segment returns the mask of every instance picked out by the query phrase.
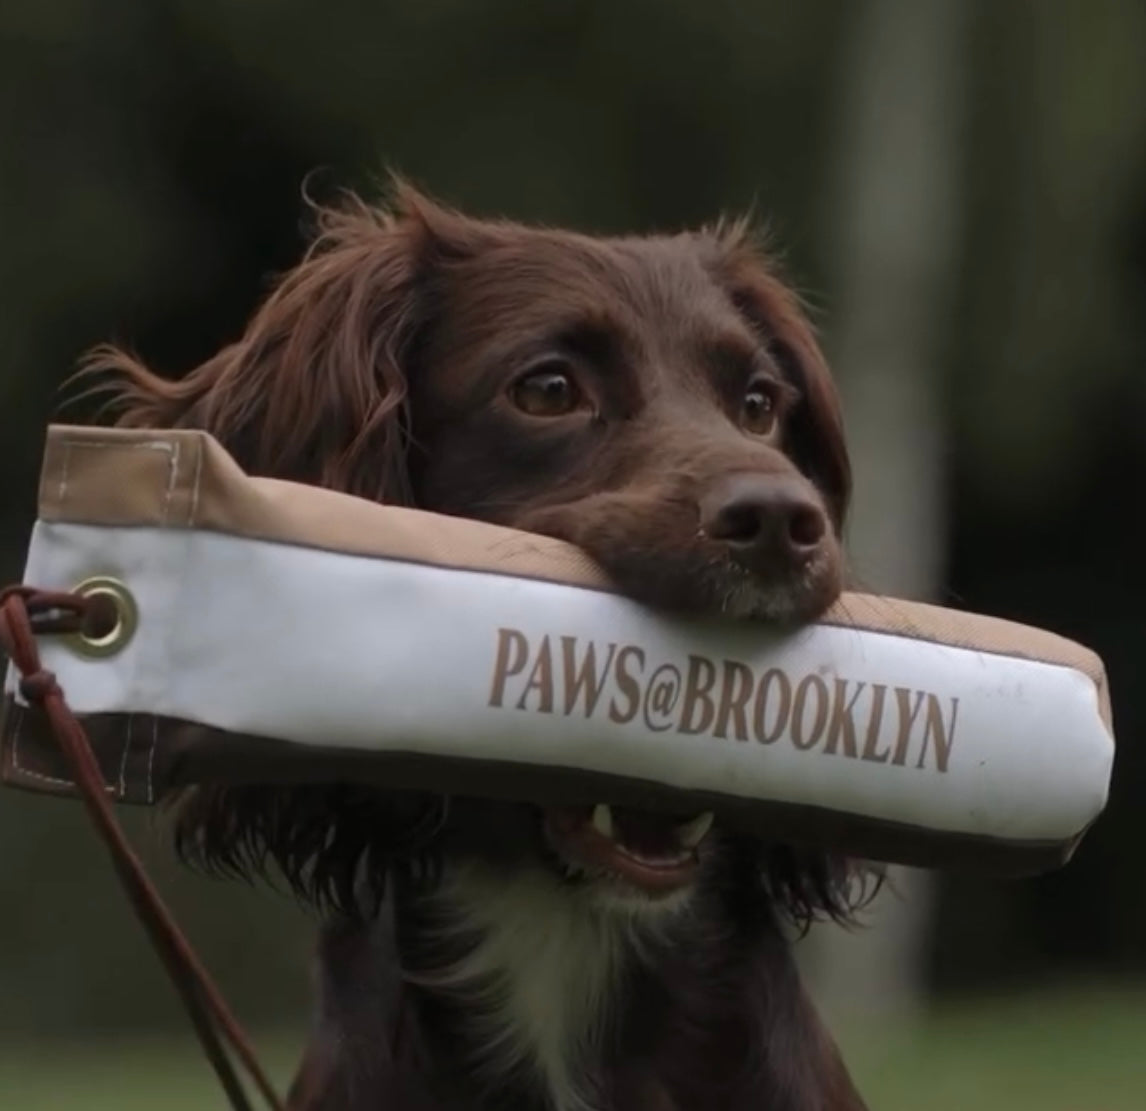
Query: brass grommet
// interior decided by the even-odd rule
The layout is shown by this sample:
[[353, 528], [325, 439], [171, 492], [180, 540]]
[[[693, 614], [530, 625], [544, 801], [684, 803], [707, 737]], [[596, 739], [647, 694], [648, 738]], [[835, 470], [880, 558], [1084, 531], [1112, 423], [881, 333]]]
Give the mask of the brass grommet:
[[76, 586], [73, 591], [92, 603], [82, 629], [68, 637], [69, 645], [79, 654], [94, 658], [102, 658], [114, 655], [123, 649], [133, 637], [138, 626], [138, 609], [132, 594], [123, 583], [113, 577], [100, 576], [87, 579]]

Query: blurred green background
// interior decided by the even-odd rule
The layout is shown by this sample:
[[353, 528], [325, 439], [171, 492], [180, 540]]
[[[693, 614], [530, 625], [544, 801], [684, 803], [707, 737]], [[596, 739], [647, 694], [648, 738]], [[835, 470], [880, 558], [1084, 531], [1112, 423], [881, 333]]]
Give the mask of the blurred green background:
[[[1118, 1111], [1146, 1106], [1146, 884], [1143, 873], [1146, 702], [1146, 602], [1138, 518], [1146, 501], [1146, 10], [1142, 0], [829, 0], [538, 2], [523, 0], [9, 0], [0, 7], [0, 582], [17, 579], [31, 519], [42, 434], [59, 401], [57, 390], [85, 347], [108, 338], [128, 343], [165, 373], [182, 373], [236, 334], [273, 272], [289, 266], [302, 248], [302, 180], [321, 199], [345, 184], [369, 190], [390, 165], [446, 200], [473, 210], [608, 231], [672, 228], [752, 206], [767, 223], [815, 317], [844, 389], [860, 481], [852, 545], [861, 584], [1046, 626], [1097, 649], [1109, 667], [1120, 746], [1109, 808], [1066, 870], [1022, 882], [910, 874], [858, 951], [830, 936], [813, 939], [809, 964], [874, 1108]], [[0, 1107], [221, 1107], [170, 993], [75, 806], [3, 792], [0, 807]], [[130, 813], [130, 826], [193, 939], [276, 1064], [287, 1071], [305, 1019], [310, 921], [283, 896], [184, 875], [172, 866], [159, 818]]]

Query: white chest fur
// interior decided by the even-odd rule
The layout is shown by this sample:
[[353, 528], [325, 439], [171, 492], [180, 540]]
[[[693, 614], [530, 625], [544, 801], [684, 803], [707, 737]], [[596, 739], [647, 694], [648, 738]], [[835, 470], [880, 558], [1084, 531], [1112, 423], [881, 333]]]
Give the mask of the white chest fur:
[[481, 1066], [495, 1084], [497, 1075], [523, 1065], [534, 1070], [555, 1111], [591, 1111], [594, 1105], [591, 1077], [594, 1050], [609, 1015], [623, 956], [635, 943], [634, 917], [600, 905], [590, 890], [571, 888], [541, 867], [494, 874], [479, 864], [452, 865], [435, 896], [435, 917], [441, 915], [443, 933], [458, 931], [475, 940], [466, 955], [432, 972], [409, 977], [417, 984], [456, 996], [472, 1017], [472, 1031]]

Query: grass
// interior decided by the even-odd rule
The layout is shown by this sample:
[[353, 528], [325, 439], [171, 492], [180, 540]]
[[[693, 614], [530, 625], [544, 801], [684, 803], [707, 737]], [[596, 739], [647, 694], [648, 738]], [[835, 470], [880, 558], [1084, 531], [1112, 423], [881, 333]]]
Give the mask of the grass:
[[929, 1111], [1143, 1111], [1146, 1099], [1146, 991], [1083, 990], [1022, 997], [955, 1007], [939, 1012], [912, 1031], [883, 1031], [852, 1027], [840, 1040], [861, 1090], [868, 1096], [874, 1111], [906, 1111], [925, 1107]]
[[[1140, 1111], [1146, 1104], [1146, 991], [1092, 990], [1051, 993], [947, 1008], [907, 1030], [859, 1022], [845, 1025], [839, 1033], [846, 1057], [873, 1111], [1113, 1111]], [[59, 1043], [0, 1046], [0, 1107], [30, 1111], [157, 1111], [207, 1111], [225, 1104], [189, 1033], [185, 1038], [91, 1042], [63, 1047]], [[298, 1037], [268, 1035], [257, 1039], [267, 1065], [284, 1088], [298, 1047]]]

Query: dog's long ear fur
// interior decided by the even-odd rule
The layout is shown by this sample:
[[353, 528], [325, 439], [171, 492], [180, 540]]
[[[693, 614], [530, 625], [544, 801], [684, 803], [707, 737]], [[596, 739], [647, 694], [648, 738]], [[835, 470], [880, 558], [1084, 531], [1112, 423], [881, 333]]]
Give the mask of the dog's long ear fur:
[[389, 503], [410, 504], [405, 399], [419, 332], [428, 322], [428, 287], [436, 261], [468, 248], [468, 229], [481, 226], [430, 202], [404, 183], [396, 182], [393, 209], [374, 208], [352, 196], [339, 207], [316, 208], [317, 234], [302, 261], [281, 279], [255, 313], [241, 337], [178, 381], [159, 377], [122, 349], [99, 347], [86, 359], [81, 376], [99, 378], [95, 391], [111, 394], [109, 406], [123, 426], [203, 428], [216, 437], [248, 473], [314, 484]]
[[[496, 229], [436, 205], [399, 181], [393, 209], [376, 209], [352, 197], [339, 208], [317, 209], [318, 234], [302, 261], [277, 283], [238, 340], [179, 380], [164, 379], [121, 350], [103, 347], [90, 354], [80, 375], [99, 378], [94, 391], [110, 394], [108, 406], [123, 427], [200, 428], [212, 433], [248, 473], [322, 486], [392, 504], [411, 504], [405, 407], [409, 377], [416, 372], [418, 333], [431, 323], [436, 268], [480, 249]], [[439, 808], [434, 798], [392, 798], [339, 785], [317, 784], [290, 788], [244, 786], [192, 788], [167, 801], [176, 808], [176, 841], [181, 857], [202, 868], [250, 877], [275, 869], [304, 900], [354, 913], [363, 894], [377, 898], [392, 867], [421, 868], [422, 834]]]
[[837, 529], [843, 528], [851, 495], [852, 477], [840, 401], [831, 373], [808, 320], [795, 294], [770, 268], [754, 242], [748, 221], [742, 220], [712, 228], [717, 257], [714, 269], [738, 310], [768, 344], [776, 358], [802, 395], [793, 413], [790, 442], [786, 446], [798, 466], [810, 477], [824, 496]]

